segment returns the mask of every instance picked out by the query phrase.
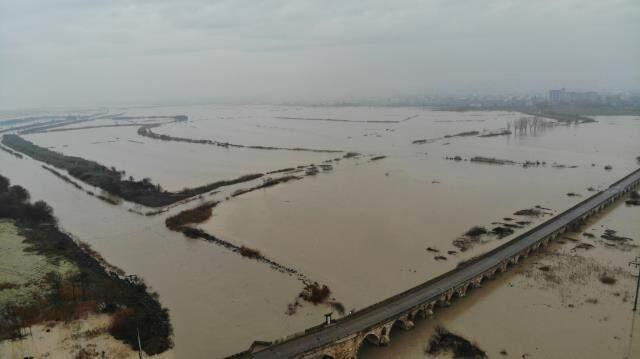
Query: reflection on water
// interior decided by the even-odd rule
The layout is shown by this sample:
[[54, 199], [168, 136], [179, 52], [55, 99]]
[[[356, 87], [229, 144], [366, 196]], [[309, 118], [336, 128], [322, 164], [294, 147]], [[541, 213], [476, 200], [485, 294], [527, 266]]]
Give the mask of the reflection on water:
[[[361, 308], [453, 268], [460, 261], [508, 241], [492, 238], [465, 253], [447, 254], [452, 242], [473, 225], [488, 226], [520, 209], [538, 205], [561, 211], [581, 199], [565, 196], [569, 191], [589, 196], [588, 187], [600, 188], [631, 171], [640, 152], [640, 123], [624, 118], [603, 118], [599, 123], [551, 128], [534, 136], [462, 137], [421, 145], [410, 144], [415, 139], [440, 137], [465, 131], [496, 130], [523, 116], [515, 113], [468, 113], [438, 112], [413, 108], [318, 108], [263, 106], [198, 106], [127, 110], [127, 115], [189, 114], [190, 121], [158, 127], [157, 132], [175, 136], [208, 139], [252, 145], [338, 149], [389, 156], [377, 162], [362, 160], [337, 166], [334, 171], [244, 195], [219, 205], [203, 228], [225, 240], [255, 248], [279, 262], [292, 266], [328, 285], [348, 309]], [[142, 277], [160, 294], [161, 301], [170, 309], [175, 328], [176, 357], [217, 357], [245, 349], [254, 340], [268, 340], [287, 335], [321, 322], [327, 307], [306, 305], [294, 316], [285, 315], [286, 307], [301, 289], [297, 280], [209, 243], [188, 239], [164, 228], [165, 215], [143, 218], [92, 198], [45, 172], [34, 160], [18, 160], [0, 152], [0, 170], [14, 182], [24, 184], [34, 197], [52, 203], [63, 227], [98, 250], [110, 262]], [[171, 190], [244, 174], [312, 163], [336, 156], [319, 153], [228, 149], [185, 143], [163, 142], [137, 136], [135, 126], [39, 134], [26, 136], [37, 144], [120, 168], [137, 178], [150, 177]], [[476, 323], [454, 320], [479, 307], [484, 314], [499, 304], [530, 292], [500, 294], [503, 288], [495, 282], [496, 290], [479, 291], [447, 311], [447, 326], [475, 337], [493, 353], [505, 342], [504, 334], [487, 340], [486, 317], [479, 316]], [[477, 155], [519, 161], [547, 161], [546, 167], [528, 168], [449, 161], [443, 158], [458, 155], [468, 158]], [[378, 355], [418, 357], [430, 329], [405, 336], [407, 351], [390, 348]], [[331, 118], [353, 120], [399, 121], [417, 115], [404, 122], [373, 123], [290, 120], [277, 117]], [[530, 350], [529, 338], [513, 337], [514, 348]], [[533, 298], [518, 309], [532, 312], [543, 303]], [[448, 260], [436, 261], [427, 247], [439, 249]], [[551, 168], [553, 162], [579, 166], [573, 169]], [[577, 314], [554, 314], [570, 322]], [[607, 326], [614, 326], [619, 317], [611, 315]], [[632, 227], [626, 234], [636, 237], [640, 230]], [[614, 166], [610, 172], [602, 168], [607, 164]], [[507, 320], [506, 314], [496, 319]]]

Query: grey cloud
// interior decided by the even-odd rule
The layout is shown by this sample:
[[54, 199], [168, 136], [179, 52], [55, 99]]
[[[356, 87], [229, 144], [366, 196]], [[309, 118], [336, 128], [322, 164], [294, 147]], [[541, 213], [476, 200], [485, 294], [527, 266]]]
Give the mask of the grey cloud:
[[176, 98], [227, 96], [264, 97], [283, 100], [304, 96], [306, 100], [364, 96], [383, 96], [420, 91], [485, 90], [537, 90], [559, 86], [604, 89], [638, 89], [640, 82], [640, 2], [635, 0], [453, 1], [320, 1], [298, 0], [260, 1], [237, 0], [229, 1], [66, 1], [0, 0], [0, 108], [56, 104], [105, 103], [121, 101], [151, 101]]

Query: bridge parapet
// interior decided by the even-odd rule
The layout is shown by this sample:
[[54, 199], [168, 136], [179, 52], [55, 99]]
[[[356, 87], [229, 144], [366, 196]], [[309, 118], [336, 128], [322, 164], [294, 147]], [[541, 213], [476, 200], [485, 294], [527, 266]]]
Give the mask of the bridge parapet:
[[[410, 303], [411, 307], [402, 310], [378, 323], [372, 321], [357, 332], [328, 342], [319, 346], [316, 341], [310, 340], [308, 350], [297, 352], [287, 357], [302, 358], [322, 358], [349, 359], [357, 357], [359, 348], [365, 341], [377, 345], [387, 345], [390, 340], [390, 333], [394, 328], [412, 329], [415, 319], [431, 316], [437, 305], [449, 305], [454, 296], [459, 297], [465, 296], [469, 289], [481, 287], [482, 281], [491, 278], [498, 272], [505, 272], [510, 265], [515, 265], [534, 251], [547, 247], [553, 241], [574, 226], [583, 222], [636, 187], [640, 184], [640, 170], [637, 170], [609, 187], [615, 191], [609, 190], [600, 192], [500, 246], [480, 256], [468, 261], [463, 265], [451, 271], [430, 280], [418, 286], [338, 320], [329, 326], [318, 326], [297, 335], [295, 339], [288, 339], [284, 342], [296, 341], [300, 337], [313, 337], [318, 333], [331, 331], [333, 327], [337, 328], [346, 321], [361, 320], [372, 312], [383, 313], [387, 312], [386, 306], [398, 308], [398, 302], [407, 303], [409, 298], [420, 292], [427, 292], [429, 296], [422, 295], [417, 296], [421, 302]], [[269, 348], [252, 355], [259, 358], [280, 358], [283, 351]], [[448, 281], [448, 289], [442, 285]], [[286, 344], [282, 343], [273, 346], [281, 346]]]

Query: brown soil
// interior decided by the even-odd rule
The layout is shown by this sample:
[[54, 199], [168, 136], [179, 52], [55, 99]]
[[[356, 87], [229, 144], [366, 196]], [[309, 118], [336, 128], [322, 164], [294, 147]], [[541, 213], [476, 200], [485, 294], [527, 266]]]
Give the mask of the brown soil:
[[0, 291], [8, 289], [13, 289], [18, 288], [18, 285], [17, 285], [13, 283], [0, 283]]

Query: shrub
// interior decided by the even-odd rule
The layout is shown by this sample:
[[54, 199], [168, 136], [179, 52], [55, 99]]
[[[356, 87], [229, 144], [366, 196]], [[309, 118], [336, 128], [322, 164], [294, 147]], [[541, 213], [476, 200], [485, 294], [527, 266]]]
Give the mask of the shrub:
[[306, 301], [316, 304], [322, 303], [326, 301], [329, 297], [331, 293], [330, 289], [325, 285], [320, 286], [320, 284], [316, 282], [311, 284], [307, 284], [303, 290], [300, 294], [299, 297]]
[[7, 191], [9, 187], [10, 183], [10, 181], [5, 177], [0, 175], [0, 193], [3, 193]]
[[53, 208], [43, 201], [38, 201], [36, 202], [25, 206], [24, 212], [24, 216], [26, 220], [36, 223], [54, 223], [57, 221], [53, 215]]
[[[137, 349], [138, 345], [138, 328], [143, 351], [150, 355], [157, 354], [171, 348], [172, 344], [171, 338], [172, 332], [168, 311], [159, 304], [157, 293], [150, 292], [142, 280], [129, 278], [125, 279], [115, 273], [122, 272], [111, 267], [87, 246], [80, 245], [53, 225], [42, 226], [37, 224], [43, 221], [55, 222], [52, 209], [44, 202], [37, 202], [33, 204], [23, 200], [29, 196], [18, 186], [11, 186], [4, 193], [0, 191], [0, 218], [13, 218], [29, 246], [28, 250], [55, 260], [64, 259], [76, 265], [82, 270], [76, 277], [64, 279], [59, 273], [54, 271], [46, 273], [43, 280], [50, 288], [43, 301], [29, 306], [0, 308], [0, 339], [13, 336], [20, 333], [15, 331], [16, 326], [30, 325], [45, 321], [67, 321], [90, 312], [97, 312], [99, 303], [105, 303], [104, 312], [116, 312], [109, 329], [113, 336]], [[3, 284], [4, 290], [12, 286]], [[7, 318], [17, 318], [8, 322]]]
[[260, 252], [258, 250], [247, 247], [243, 245], [243, 246], [240, 247], [239, 252], [242, 256], [250, 258], [257, 258], [261, 256]]
[[0, 282], [0, 291], [8, 289], [14, 289], [19, 287], [19, 286], [13, 283], [4, 282]]
[[474, 226], [465, 233], [466, 236], [473, 237], [477, 237], [481, 235], [487, 234], [488, 232], [486, 228], [479, 226]]
[[195, 208], [183, 211], [176, 215], [168, 218], [165, 221], [166, 227], [170, 229], [175, 231], [180, 229], [187, 224], [194, 223], [200, 223], [205, 221], [211, 217], [212, 213], [212, 207], [216, 204], [206, 204]]
[[508, 227], [504, 226], [498, 226], [494, 228], [493, 228], [491, 232], [491, 233], [495, 235], [500, 239], [501, 239], [510, 235], [514, 233], [514, 230]]
[[543, 213], [541, 210], [533, 208], [529, 208], [531, 209], [525, 209], [514, 212], [514, 215], [521, 216], [539, 216]]
[[333, 301], [329, 303], [333, 309], [339, 313], [340, 315], [344, 315], [345, 311], [345, 308], [343, 304], [339, 302], [335, 301]]
[[612, 285], [616, 283], [617, 281], [614, 277], [610, 276], [605, 273], [606, 274], [601, 275], [599, 279], [603, 284]]
[[27, 190], [21, 186], [17, 185], [12, 185], [14, 186], [9, 187], [8, 192], [11, 197], [16, 201], [20, 203], [23, 203], [29, 200], [30, 196]]
[[433, 355], [444, 352], [448, 352], [452, 353], [454, 358], [483, 359], [488, 357], [486, 353], [468, 340], [462, 337], [452, 333], [442, 327], [438, 326], [435, 333], [430, 340], [426, 353]]
[[[135, 310], [131, 308], [120, 308], [112, 315], [111, 320], [109, 327], [109, 333], [116, 338], [120, 338], [129, 337], [133, 338], [137, 336], [137, 333], [135, 333], [136, 324], [134, 314], [135, 316]], [[132, 329], [134, 332], [131, 332]]]

